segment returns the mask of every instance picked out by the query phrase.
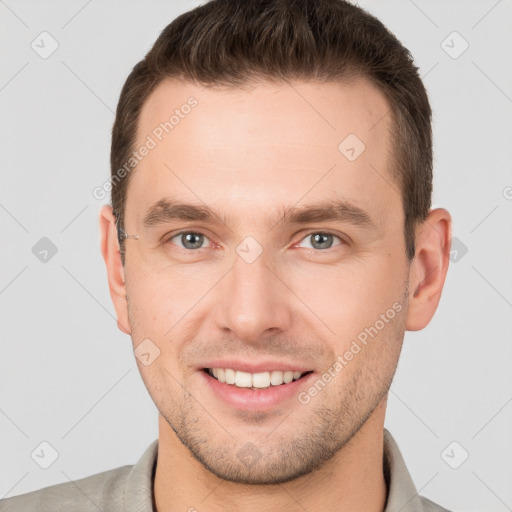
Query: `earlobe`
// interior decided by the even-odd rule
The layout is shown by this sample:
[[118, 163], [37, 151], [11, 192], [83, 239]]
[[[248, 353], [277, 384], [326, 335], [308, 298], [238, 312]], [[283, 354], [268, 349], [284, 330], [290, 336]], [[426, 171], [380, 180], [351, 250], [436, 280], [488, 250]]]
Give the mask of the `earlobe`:
[[110, 293], [117, 315], [117, 324], [119, 329], [126, 334], [130, 334], [131, 330], [129, 326], [128, 315], [128, 308], [126, 298], [126, 288], [124, 276], [124, 268], [121, 259], [117, 237], [117, 232], [114, 214], [110, 205], [103, 205], [100, 211], [99, 219], [101, 252], [106, 266]]
[[409, 274], [409, 302], [406, 323], [406, 329], [412, 331], [421, 330], [429, 323], [438, 307], [448, 268], [451, 242], [451, 216], [447, 210], [440, 208], [431, 211], [425, 220], [417, 229], [416, 242], [416, 254], [411, 266]]

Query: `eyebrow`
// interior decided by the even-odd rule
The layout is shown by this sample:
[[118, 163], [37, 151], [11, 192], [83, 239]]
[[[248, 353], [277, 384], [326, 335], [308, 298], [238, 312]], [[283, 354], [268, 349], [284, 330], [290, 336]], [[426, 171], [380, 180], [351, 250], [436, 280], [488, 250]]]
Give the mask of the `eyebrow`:
[[[373, 230], [377, 229], [377, 224], [365, 210], [345, 200], [328, 200], [323, 202], [298, 207], [294, 206], [282, 207], [280, 210], [281, 214], [278, 220], [269, 219], [267, 225], [270, 229], [277, 224], [304, 224], [333, 221], [342, 222], [366, 229]], [[166, 198], [162, 198], [149, 207], [143, 219], [143, 225], [148, 228], [177, 220], [186, 221], [202, 221], [213, 224], [223, 224], [227, 226], [231, 224], [228, 217], [221, 212], [216, 211], [206, 205], [184, 203]]]

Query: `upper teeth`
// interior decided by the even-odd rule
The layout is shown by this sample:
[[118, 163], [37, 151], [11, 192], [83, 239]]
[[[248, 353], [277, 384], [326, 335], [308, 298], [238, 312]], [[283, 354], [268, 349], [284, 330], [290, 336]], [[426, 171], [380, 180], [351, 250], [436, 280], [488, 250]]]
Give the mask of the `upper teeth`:
[[267, 388], [271, 385], [280, 385], [284, 383], [289, 383], [293, 380], [297, 380], [302, 376], [302, 372], [296, 371], [268, 371], [254, 374], [241, 371], [237, 371], [227, 368], [211, 368], [207, 371], [221, 382], [229, 384], [233, 384], [239, 387]]

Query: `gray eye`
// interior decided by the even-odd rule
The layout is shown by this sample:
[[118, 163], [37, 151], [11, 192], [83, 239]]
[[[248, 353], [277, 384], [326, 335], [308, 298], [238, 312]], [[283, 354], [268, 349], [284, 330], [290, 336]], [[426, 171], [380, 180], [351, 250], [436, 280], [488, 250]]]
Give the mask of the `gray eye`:
[[171, 238], [171, 240], [177, 239], [180, 243], [176, 244], [185, 249], [191, 250], [201, 248], [203, 245], [205, 240], [209, 240], [205, 236], [200, 233], [190, 232], [184, 232], [178, 234]]
[[[321, 232], [317, 232], [315, 233], [311, 233], [302, 240], [306, 241], [311, 240], [310, 245], [307, 247], [317, 250], [329, 249], [329, 248], [333, 247], [333, 243], [334, 239], [338, 239], [341, 243], [341, 238], [333, 234]], [[335, 245], [340, 245], [339, 243]]]

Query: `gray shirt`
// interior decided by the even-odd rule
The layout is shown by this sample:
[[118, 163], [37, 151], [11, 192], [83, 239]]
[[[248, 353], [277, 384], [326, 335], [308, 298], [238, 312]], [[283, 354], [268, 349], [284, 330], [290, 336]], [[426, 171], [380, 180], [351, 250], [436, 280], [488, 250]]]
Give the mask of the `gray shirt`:
[[[54, 485], [15, 497], [0, 500], [0, 512], [152, 512], [156, 512], [153, 493], [153, 487], [158, 450], [158, 438], [149, 445], [149, 446], [136, 464], [123, 466], [74, 481]], [[428, 499], [419, 496], [396, 443], [388, 430], [384, 429], [384, 470], [388, 491], [387, 503], [384, 512], [449, 512]]]

